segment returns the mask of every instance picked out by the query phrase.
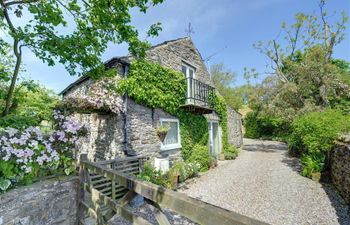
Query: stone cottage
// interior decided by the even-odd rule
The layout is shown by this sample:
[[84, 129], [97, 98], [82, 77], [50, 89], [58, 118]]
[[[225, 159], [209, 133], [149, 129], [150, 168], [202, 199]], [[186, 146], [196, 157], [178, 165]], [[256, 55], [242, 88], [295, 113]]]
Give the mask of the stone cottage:
[[[86, 152], [91, 160], [101, 160], [130, 155], [135, 155], [144, 154], [153, 155], [164, 154], [176, 157], [180, 155], [181, 147], [181, 134], [179, 126], [179, 119], [165, 112], [161, 109], [151, 108], [138, 104], [126, 95], [124, 96], [115, 96], [122, 102], [124, 109], [123, 114], [103, 113], [91, 113], [75, 112], [72, 116], [81, 122], [90, 125], [90, 135], [82, 145], [81, 152]], [[187, 91], [186, 102], [183, 109], [195, 113], [204, 115], [207, 119], [209, 128], [209, 136], [208, 150], [217, 158], [222, 150], [221, 136], [222, 132], [219, 123], [220, 119], [207, 103], [205, 98], [199, 94], [199, 90], [206, 92], [211, 91], [215, 91], [213, 82], [200, 54], [190, 38], [186, 37], [170, 41], [154, 46], [147, 51], [147, 59], [169, 68], [182, 72], [186, 75], [187, 85]], [[63, 99], [72, 98], [81, 98], [88, 94], [89, 90], [93, 88], [97, 83], [88, 77], [82, 77], [71, 84], [61, 92]], [[242, 146], [241, 115], [232, 109], [228, 109], [228, 129], [229, 143], [237, 147]], [[131, 58], [129, 57], [115, 57], [105, 63], [106, 68], [114, 68], [123, 76], [127, 76]], [[156, 133], [156, 128], [162, 125], [166, 125], [170, 128], [163, 142], [160, 141]]]

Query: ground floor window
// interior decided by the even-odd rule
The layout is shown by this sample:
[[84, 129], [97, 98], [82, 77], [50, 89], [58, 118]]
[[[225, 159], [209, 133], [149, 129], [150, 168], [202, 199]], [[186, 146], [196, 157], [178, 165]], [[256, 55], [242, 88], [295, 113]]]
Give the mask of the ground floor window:
[[163, 118], [165, 119], [160, 119], [160, 125], [163, 127], [168, 127], [169, 129], [165, 138], [162, 144], [161, 145], [161, 150], [169, 150], [174, 149], [181, 148], [180, 130], [179, 125], [179, 120], [177, 119], [167, 119]]

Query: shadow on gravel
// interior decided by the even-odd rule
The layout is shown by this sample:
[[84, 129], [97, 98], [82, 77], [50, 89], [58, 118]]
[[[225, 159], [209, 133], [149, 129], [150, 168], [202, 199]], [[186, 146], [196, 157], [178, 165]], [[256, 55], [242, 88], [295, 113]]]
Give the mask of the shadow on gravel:
[[[323, 180], [327, 182], [320, 182], [321, 185], [327, 195], [329, 200], [337, 215], [339, 225], [350, 225], [350, 208], [345, 202], [339, 194], [334, 186], [332, 185], [330, 180], [326, 178], [320, 178]], [[291, 155], [287, 153], [286, 152], [285, 157], [282, 161], [285, 165], [289, 167], [294, 171], [300, 173], [301, 170], [301, 166], [299, 158], [291, 156]]]
[[321, 182], [322, 187], [326, 193], [333, 207], [336, 211], [338, 218], [339, 225], [349, 225], [350, 223], [350, 208], [345, 202], [339, 194], [335, 188], [332, 184], [322, 183]]
[[285, 154], [285, 158], [282, 159], [282, 163], [283, 163], [287, 166], [289, 167], [294, 171], [298, 173], [302, 172], [301, 171], [301, 166], [299, 158], [294, 157], [287, 153]]

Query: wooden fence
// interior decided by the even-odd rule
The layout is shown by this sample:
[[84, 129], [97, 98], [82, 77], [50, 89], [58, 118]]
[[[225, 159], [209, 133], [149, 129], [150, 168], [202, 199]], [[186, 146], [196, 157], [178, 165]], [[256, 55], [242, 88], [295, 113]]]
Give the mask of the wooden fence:
[[187, 195], [166, 189], [157, 185], [137, 179], [134, 175], [139, 173], [142, 170], [145, 157], [135, 157], [97, 162], [88, 162], [86, 155], [82, 155], [80, 161], [80, 171], [79, 169], [80, 183], [79, 212], [79, 223], [85, 225], [88, 217], [95, 219], [97, 225], [105, 225], [115, 215], [120, 216], [134, 224], [146, 225], [151, 223], [143, 218], [135, 214], [125, 206], [137, 195], [142, 195], [146, 201], [153, 209], [155, 217], [159, 225], [171, 225], [164, 213], [162, 208], [167, 208], [172, 211], [181, 215], [196, 223], [206, 225], [266, 225], [268, 224], [239, 214], [187, 196]]

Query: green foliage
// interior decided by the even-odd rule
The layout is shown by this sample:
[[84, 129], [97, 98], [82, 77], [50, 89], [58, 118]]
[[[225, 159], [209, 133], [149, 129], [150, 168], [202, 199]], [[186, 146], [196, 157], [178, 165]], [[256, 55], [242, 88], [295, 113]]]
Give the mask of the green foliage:
[[188, 163], [182, 161], [174, 162], [170, 170], [170, 172], [179, 176], [179, 181], [180, 183], [190, 178], [197, 176], [200, 170], [200, 165], [198, 162], [192, 163]]
[[[329, 21], [326, 15], [325, 5], [325, 1], [321, 1], [318, 6], [322, 9], [320, 15], [300, 13], [295, 14], [295, 23], [289, 25], [285, 23], [282, 24], [282, 30], [286, 34], [281, 45], [277, 39], [269, 41], [268, 43], [258, 42], [255, 46], [258, 50], [270, 59], [271, 76], [269, 76], [256, 88], [255, 95], [251, 97], [250, 106], [253, 110], [257, 112], [261, 118], [278, 118], [291, 124], [295, 118], [306, 113], [328, 108], [337, 108], [350, 113], [349, 63], [345, 61], [332, 58], [335, 46], [341, 42], [344, 38], [348, 18], [344, 12], [337, 18], [336, 13], [334, 16], [335, 20]], [[320, 26], [320, 24], [327, 24], [327, 26]], [[332, 32], [334, 35], [327, 35]]]
[[321, 154], [315, 154], [311, 155], [306, 155], [302, 156], [301, 160], [302, 166], [303, 167], [301, 173], [303, 176], [311, 178], [313, 173], [317, 173], [322, 171], [325, 165], [326, 158], [325, 155]]
[[210, 67], [210, 71], [212, 78], [214, 84], [217, 90], [225, 99], [227, 103], [227, 105], [237, 110], [241, 108], [243, 104], [243, 98], [240, 94], [233, 86], [235, 80], [236, 74], [229, 70], [227, 70], [223, 64], [215, 64]]
[[288, 143], [290, 151], [295, 154], [302, 155], [303, 175], [310, 177], [312, 173], [321, 172], [326, 166], [328, 152], [332, 149], [334, 142], [341, 133], [350, 129], [350, 117], [343, 115], [340, 111], [328, 109], [328, 110], [320, 112], [312, 112], [296, 118], [292, 125], [292, 132], [289, 138]]
[[[10, 113], [4, 117], [0, 117], [0, 128], [11, 127], [21, 129], [25, 127], [32, 126], [39, 126], [42, 121], [50, 121], [52, 117], [52, 112], [58, 102], [58, 96], [48, 89], [39, 84], [32, 81], [22, 81], [15, 90], [14, 95], [12, 106], [10, 109]], [[6, 99], [5, 94], [0, 96], [0, 112], [4, 109]], [[8, 86], [0, 81], [0, 92], [4, 91], [4, 93]]]
[[278, 138], [280, 139], [284, 139], [288, 135], [288, 131], [290, 130], [288, 122], [284, 121], [282, 118], [278, 118], [267, 115], [263, 113], [259, 113], [258, 111], [253, 111], [248, 113], [244, 119], [245, 131], [245, 136], [248, 138], [253, 138], [274, 139]]
[[[138, 37], [138, 32], [135, 27], [131, 25], [131, 19], [130, 8], [137, 8], [145, 14], [149, 7], [162, 3], [162, 0], [128, 1], [118, 0], [91, 0], [85, 3], [76, 0], [60, 1], [51, 1], [31, 1], [5, 2], [0, 6], [2, 14], [7, 16], [1, 16], [0, 27], [7, 35], [5, 35], [19, 41], [22, 45], [27, 47], [39, 58], [51, 66], [58, 62], [64, 65], [69, 73], [73, 74], [80, 69], [93, 75], [100, 75], [104, 69], [103, 64], [100, 59], [101, 54], [107, 49], [109, 43], [119, 44], [125, 42], [129, 44], [129, 51], [136, 56], [144, 56], [146, 48], [150, 45], [146, 42], [140, 41]], [[147, 33], [150, 36], [156, 36], [160, 30], [160, 24], [158, 23], [152, 25]], [[13, 20], [21, 19], [21, 23], [17, 23], [16, 26], [12, 26]], [[7, 39], [0, 38], [0, 43], [6, 43]]]
[[141, 179], [155, 184], [163, 186], [164, 182], [164, 180], [162, 176], [162, 173], [151, 165], [150, 163], [145, 163], [143, 170], [141, 172], [137, 177]]
[[208, 152], [207, 144], [209, 137], [208, 124], [206, 119], [202, 116], [191, 114], [193, 113], [182, 112], [179, 110], [175, 115], [179, 118], [180, 122], [181, 142], [182, 148], [181, 153], [184, 160], [188, 160], [191, 156], [196, 145], [206, 146]]
[[213, 159], [208, 150], [208, 147], [204, 145], [202, 145], [196, 144], [193, 148], [193, 149], [190, 156], [187, 161], [190, 162], [195, 163], [199, 163], [200, 165], [200, 171], [203, 172], [208, 170], [211, 164], [211, 162]]
[[295, 119], [295, 120], [292, 124], [292, 132], [290, 137], [289, 142], [293, 148], [291, 148], [292, 151], [303, 154], [324, 153], [329, 151], [332, 147], [334, 142], [340, 133], [345, 131], [350, 128], [350, 120], [349, 116], [343, 115], [340, 111], [328, 109], [329, 110], [318, 112], [314, 112], [308, 113]]
[[225, 156], [226, 159], [234, 159], [235, 157], [236, 156], [233, 156], [238, 154], [238, 150], [229, 144], [228, 139], [228, 127], [227, 123], [228, 117], [227, 112], [227, 104], [224, 98], [225, 97], [219, 96], [221, 95], [216, 95], [215, 98], [215, 110], [221, 118], [220, 123], [222, 130], [222, 138], [223, 152]]
[[145, 61], [136, 61], [131, 64], [127, 80], [126, 78], [118, 82], [118, 86], [119, 92], [123, 93], [127, 91], [129, 96], [130, 96], [137, 102], [152, 108], [160, 108], [174, 115], [178, 110], [180, 105], [185, 102], [186, 92], [185, 76], [181, 73], [167, 68], [165, 68], [158, 64]]
[[170, 189], [176, 189], [178, 184], [177, 182], [183, 182], [188, 179], [197, 176], [200, 169], [199, 163], [188, 163], [179, 161], [174, 163], [172, 167], [165, 173], [163, 173], [152, 166], [149, 162], [145, 164], [143, 169], [139, 175], [137, 175], [138, 178], [147, 181], [164, 187]]
[[163, 174], [162, 172], [153, 167], [150, 163], [146, 163], [143, 169], [139, 175], [137, 175], [137, 178], [162, 186], [169, 189], [175, 189], [177, 184], [176, 182], [177, 178], [177, 175], [171, 170]]
[[225, 152], [224, 151], [224, 155], [226, 160], [231, 160], [235, 159], [238, 155], [239, 151], [235, 146], [229, 145]]

